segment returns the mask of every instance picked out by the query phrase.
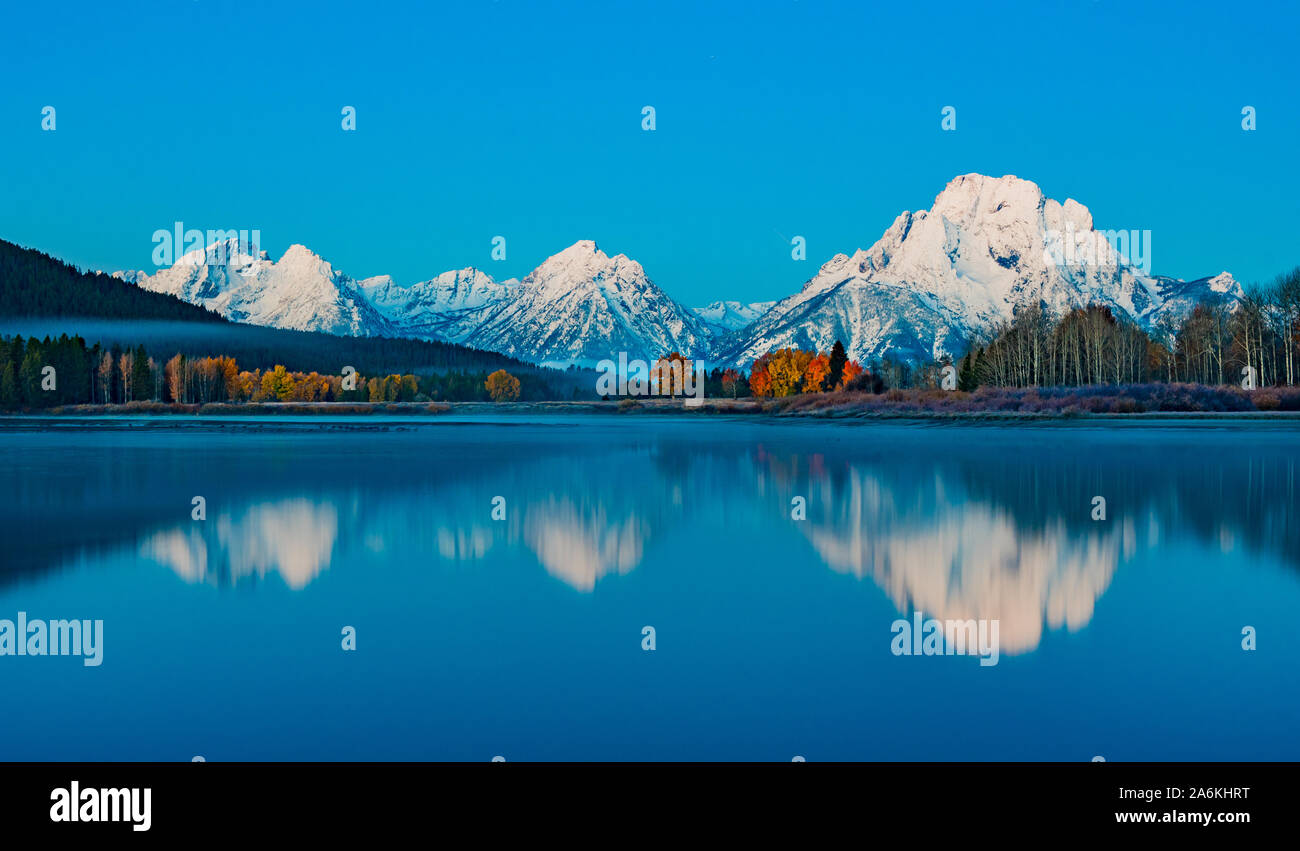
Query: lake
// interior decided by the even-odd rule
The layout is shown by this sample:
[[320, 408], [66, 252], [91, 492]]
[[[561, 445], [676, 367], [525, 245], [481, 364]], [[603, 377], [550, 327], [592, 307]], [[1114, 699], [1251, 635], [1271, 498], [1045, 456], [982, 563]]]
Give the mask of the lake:
[[[0, 655], [0, 759], [7, 760], [662, 760], [1299, 760], [1300, 524], [1295, 503], [1300, 431], [1289, 421], [1062, 421], [1020, 424], [859, 423], [667, 416], [580, 415], [411, 419], [207, 419], [0, 420], [0, 619], [103, 621], [97, 666], [71, 655]], [[897, 652], [903, 627], [929, 620], [996, 624], [997, 658], [968, 652]]]

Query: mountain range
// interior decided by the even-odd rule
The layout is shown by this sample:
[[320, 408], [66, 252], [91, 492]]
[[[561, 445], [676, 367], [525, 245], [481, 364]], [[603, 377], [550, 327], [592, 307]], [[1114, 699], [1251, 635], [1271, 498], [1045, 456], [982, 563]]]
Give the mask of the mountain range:
[[1202, 299], [1234, 301], [1243, 291], [1228, 272], [1189, 281], [1152, 275], [1119, 251], [1094, 226], [1089, 209], [1071, 199], [1061, 203], [1045, 197], [1037, 184], [1016, 177], [967, 174], [950, 181], [928, 210], [902, 212], [874, 245], [829, 259], [797, 292], [776, 302], [719, 301], [702, 308], [685, 308], [651, 280], [641, 264], [623, 254], [608, 256], [591, 240], [581, 240], [545, 260], [524, 279], [499, 281], [473, 266], [403, 287], [387, 275], [356, 281], [302, 245], [292, 245], [277, 262], [231, 242], [207, 247], [156, 273], [120, 272], [115, 275], [150, 291], [170, 294], [239, 322], [344, 335], [402, 337], [458, 343], [545, 365], [590, 365], [621, 352], [648, 358], [672, 351], [720, 365], [746, 366], [766, 351], [787, 346], [824, 350], [842, 340], [850, 357], [865, 363], [884, 356], [916, 362], [963, 354], [972, 341], [1012, 317], [1017, 306], [1037, 303], [1056, 313], [1098, 303], [1150, 330], [1167, 317], [1178, 319]]

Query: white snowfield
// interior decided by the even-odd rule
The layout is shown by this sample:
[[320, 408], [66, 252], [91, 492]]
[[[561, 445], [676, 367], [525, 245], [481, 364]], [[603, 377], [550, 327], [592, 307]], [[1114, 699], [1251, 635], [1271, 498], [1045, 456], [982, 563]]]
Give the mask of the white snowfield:
[[741, 302], [729, 301], [716, 301], [704, 307], [691, 309], [706, 323], [716, 339], [746, 327], [776, 303], [774, 300], [747, 304]]
[[1011, 317], [1018, 306], [1039, 303], [1056, 313], [1098, 303], [1150, 330], [1165, 316], [1181, 317], [1203, 298], [1232, 302], [1242, 297], [1241, 286], [1227, 273], [1191, 281], [1144, 274], [1138, 250], [1150, 258], [1150, 241], [1119, 254], [1094, 227], [1089, 209], [1071, 199], [1061, 203], [1044, 197], [1037, 184], [1011, 176], [996, 178], [971, 173], [953, 179], [928, 210], [902, 213], [871, 248], [834, 256], [795, 294], [776, 302], [722, 301], [691, 310], [668, 296], [634, 259], [604, 254], [592, 240], [582, 240], [546, 260], [522, 280], [499, 281], [473, 266], [403, 287], [386, 275], [355, 281], [300, 244], [291, 246], [278, 261], [241, 252], [238, 243], [218, 243], [153, 274], [119, 271], [116, 276], [216, 311], [232, 320], [273, 327], [356, 336], [408, 337], [461, 343], [538, 363], [592, 365], [619, 352], [650, 358], [671, 351], [717, 364], [747, 366], [764, 352], [787, 346], [824, 350], [842, 340], [850, 357], [865, 363], [882, 356], [917, 361], [964, 353], [971, 340]]

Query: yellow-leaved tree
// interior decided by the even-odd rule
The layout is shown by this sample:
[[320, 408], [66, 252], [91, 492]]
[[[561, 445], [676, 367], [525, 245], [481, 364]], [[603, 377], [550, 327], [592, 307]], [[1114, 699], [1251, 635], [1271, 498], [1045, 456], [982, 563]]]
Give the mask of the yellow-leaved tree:
[[792, 348], [784, 348], [770, 354], [766, 370], [771, 382], [771, 394], [778, 397], [793, 395], [800, 392], [802, 380], [809, 364], [815, 355], [811, 352]]
[[273, 369], [263, 374], [261, 387], [263, 397], [269, 401], [286, 401], [293, 395], [296, 384], [294, 377], [289, 373], [283, 365], [276, 365]]

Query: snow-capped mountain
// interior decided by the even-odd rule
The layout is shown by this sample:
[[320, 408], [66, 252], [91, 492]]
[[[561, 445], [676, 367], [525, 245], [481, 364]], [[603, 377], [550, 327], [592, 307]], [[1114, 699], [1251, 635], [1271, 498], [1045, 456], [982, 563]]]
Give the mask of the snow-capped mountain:
[[1244, 290], [1232, 275], [1225, 271], [1215, 276], [1188, 281], [1156, 275], [1161, 304], [1148, 323], [1152, 327], [1167, 316], [1174, 323], [1186, 317], [1198, 303], [1205, 302], [1218, 305], [1225, 305], [1232, 309], [1244, 298]]
[[[622, 352], [649, 359], [671, 351], [720, 364], [746, 366], [765, 352], [789, 346], [825, 351], [841, 340], [851, 357], [865, 363], [881, 356], [918, 362], [964, 354], [970, 343], [1011, 318], [1020, 305], [1039, 303], [1055, 314], [1091, 304], [1102, 304], [1150, 329], [1167, 319], [1178, 320], [1202, 299], [1235, 304], [1243, 290], [1229, 273], [1188, 281], [1147, 274], [1142, 263], [1118, 253], [1079, 202], [1048, 200], [1034, 183], [1011, 176], [996, 178], [971, 173], [952, 180], [928, 210], [902, 213], [871, 248], [833, 257], [795, 294], [776, 302], [720, 301], [694, 310], [682, 306], [651, 281], [640, 264], [621, 254], [610, 257], [586, 239], [545, 260], [522, 281], [501, 281], [472, 266], [404, 287], [386, 275], [355, 281], [300, 244], [273, 263], [263, 251], [254, 256], [232, 239], [183, 256], [173, 267], [155, 273], [119, 272], [115, 276], [214, 310], [232, 320], [275, 327], [356, 336], [400, 336], [460, 343], [538, 363], [591, 365]], [[1136, 258], [1150, 259], [1150, 242], [1124, 248]]]
[[520, 283], [513, 279], [497, 283], [489, 274], [470, 266], [464, 269], [446, 272], [430, 280], [402, 288], [386, 275], [360, 281], [360, 288], [372, 305], [383, 314], [397, 334], [407, 337], [462, 343], [497, 308], [516, 294]]
[[624, 351], [631, 357], [654, 358], [673, 350], [692, 358], [707, 358], [711, 341], [710, 329], [693, 312], [674, 301], [649, 279], [641, 265], [622, 254], [609, 257], [591, 240], [582, 240], [544, 261], [521, 282], [514, 297], [502, 303], [464, 340], [466, 344], [538, 363], [590, 365]]
[[773, 301], [759, 302], [747, 304], [737, 301], [716, 301], [706, 306], [691, 309], [705, 324], [716, 338], [721, 338], [752, 323], [755, 319], [777, 302]]
[[350, 336], [395, 335], [387, 319], [371, 305], [355, 281], [303, 246], [293, 244], [278, 261], [270, 261], [265, 251], [251, 257], [238, 240], [228, 240], [182, 256], [176, 264], [151, 275], [140, 272], [116, 273], [118, 277], [134, 282], [143, 289], [171, 295], [212, 310], [233, 321], [285, 329], [322, 332]]
[[1011, 176], [996, 178], [970, 173], [952, 180], [928, 210], [902, 213], [872, 248], [834, 256], [795, 294], [780, 301], [751, 324], [723, 342], [714, 354], [719, 362], [747, 365], [765, 352], [790, 345], [827, 351], [837, 339], [843, 341], [850, 357], [864, 362], [885, 355], [904, 360], [926, 360], [963, 354], [972, 338], [1011, 318], [1017, 305], [1037, 302], [1057, 313], [1092, 304], [1105, 305], [1149, 328], [1165, 312], [1184, 309], [1206, 293], [1239, 294], [1240, 286], [1227, 274], [1190, 282], [1147, 276], [1094, 229], [1090, 211], [1071, 199], [1062, 204], [1045, 197], [1036, 184]]
[[166, 293], [216, 311], [237, 322], [355, 336], [384, 335], [448, 341], [507, 354], [538, 363], [591, 365], [622, 352], [650, 359], [674, 350], [691, 357], [707, 358], [714, 337], [708, 325], [693, 312], [674, 301], [649, 279], [641, 265], [622, 254], [610, 257], [586, 239], [547, 259], [521, 282], [513, 279], [501, 282], [473, 267], [444, 273], [432, 279], [404, 287], [385, 274], [357, 282], [299, 244], [292, 246], [277, 263], [242, 252], [236, 240], [185, 255], [172, 267], [150, 275], [143, 272], [117, 272], [116, 276], [152, 291]]

